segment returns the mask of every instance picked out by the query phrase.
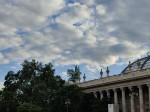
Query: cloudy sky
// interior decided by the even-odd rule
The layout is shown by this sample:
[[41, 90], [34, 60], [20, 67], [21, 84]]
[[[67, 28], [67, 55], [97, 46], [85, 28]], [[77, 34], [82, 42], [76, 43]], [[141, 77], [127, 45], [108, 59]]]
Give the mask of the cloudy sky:
[[87, 80], [99, 78], [99, 72], [100, 68], [104, 69], [108, 66], [110, 67], [111, 75], [115, 74], [120, 73], [127, 64], [129, 60], [135, 60], [142, 57], [146, 56], [146, 54], [150, 49], [150, 0], [35, 0], [0, 0], [0, 82], [3, 82], [4, 77], [9, 70], [17, 71], [20, 67], [20, 63], [26, 59], [35, 59], [43, 63], [47, 63], [49, 62], [53, 63], [56, 69], [57, 69], [56, 74], [60, 74], [64, 79], [68, 79], [66, 72], [68, 68], [73, 68], [73, 65], [79, 65], [82, 72], [87, 75]]

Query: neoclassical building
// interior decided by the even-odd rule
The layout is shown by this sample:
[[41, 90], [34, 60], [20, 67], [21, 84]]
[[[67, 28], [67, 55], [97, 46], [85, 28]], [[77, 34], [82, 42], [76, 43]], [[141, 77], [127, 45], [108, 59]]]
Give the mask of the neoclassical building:
[[102, 69], [100, 72], [101, 77], [98, 79], [88, 81], [84, 81], [84, 82], [78, 84], [80, 88], [81, 87], [82, 87], [85, 93], [93, 93], [95, 97], [101, 100], [102, 99], [108, 97], [113, 99], [114, 104], [119, 104], [119, 110], [123, 112], [150, 112], [150, 56], [148, 56], [131, 63], [129, 61], [129, 64], [121, 73], [117, 75], [109, 76], [109, 71], [108, 67], [106, 71], [107, 73], [107, 77], [102, 77], [103, 73]]

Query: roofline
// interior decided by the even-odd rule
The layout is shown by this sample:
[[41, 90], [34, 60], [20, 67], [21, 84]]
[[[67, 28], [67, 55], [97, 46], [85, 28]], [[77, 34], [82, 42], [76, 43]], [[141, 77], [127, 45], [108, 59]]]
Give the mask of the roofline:
[[[149, 56], [139, 59], [142, 60], [145, 58], [146, 59], [142, 65], [141, 66], [141, 70], [143, 68], [146, 63], [150, 58], [150, 56]], [[128, 65], [121, 73], [121, 74], [124, 73], [126, 73], [124, 72], [128, 69]], [[137, 63], [137, 60], [132, 63], [131, 62], [131, 66], [136, 63]]]

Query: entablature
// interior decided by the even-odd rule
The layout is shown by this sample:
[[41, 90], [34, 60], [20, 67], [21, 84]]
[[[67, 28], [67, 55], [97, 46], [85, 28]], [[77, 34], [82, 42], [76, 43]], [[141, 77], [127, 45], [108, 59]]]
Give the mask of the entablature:
[[129, 72], [127, 73], [115, 75], [113, 76], [105, 77], [98, 79], [93, 80], [80, 83], [78, 83], [78, 86], [83, 88], [85, 89], [98, 87], [107, 86], [105, 85], [109, 86], [107, 85], [117, 84], [119, 83], [132, 81], [142, 79], [147, 78], [149, 77], [150, 79], [150, 68], [146, 68], [148, 69], [143, 69]]

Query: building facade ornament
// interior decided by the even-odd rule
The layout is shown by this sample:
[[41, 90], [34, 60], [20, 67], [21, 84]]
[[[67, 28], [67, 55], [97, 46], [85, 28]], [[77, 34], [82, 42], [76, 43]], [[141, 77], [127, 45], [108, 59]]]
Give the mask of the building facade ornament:
[[132, 66], [130, 60], [128, 65], [129, 71], [131, 71]]
[[84, 72], [83, 80], [85, 83], [86, 79], [85, 73]]
[[109, 73], [110, 73], [108, 66], [106, 70], [107, 76], [108, 77], [109, 77]]
[[139, 59], [138, 58], [137, 63], [138, 69], [140, 69], [141, 65], [141, 63]]
[[103, 72], [101, 68], [100, 74], [100, 78], [104, 77], [103, 76]]
[[[148, 112], [149, 109], [150, 111], [150, 57], [147, 57], [143, 58], [138, 60], [138, 61], [131, 63], [129, 61], [129, 65], [121, 72], [121, 74], [109, 76], [109, 72], [108, 66], [106, 71], [107, 75], [107, 76], [102, 78], [102, 77], [103, 73], [101, 73], [100, 72], [101, 78], [89, 81], [86, 81], [78, 84], [79, 87], [84, 88], [84, 92], [86, 93], [90, 93], [93, 92], [95, 97], [97, 97], [97, 93], [99, 94], [100, 98], [100, 100], [104, 98], [105, 95], [113, 97], [114, 101], [112, 101], [116, 104], [119, 104], [120, 111], [125, 112]], [[147, 100], [144, 100], [146, 95], [148, 96]], [[129, 72], [127, 71], [132, 70]], [[135, 68], [135, 69], [133, 68], [134, 66]], [[136, 69], [139, 68], [141, 69]]]

